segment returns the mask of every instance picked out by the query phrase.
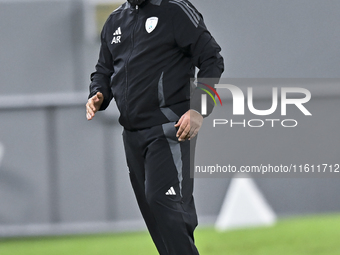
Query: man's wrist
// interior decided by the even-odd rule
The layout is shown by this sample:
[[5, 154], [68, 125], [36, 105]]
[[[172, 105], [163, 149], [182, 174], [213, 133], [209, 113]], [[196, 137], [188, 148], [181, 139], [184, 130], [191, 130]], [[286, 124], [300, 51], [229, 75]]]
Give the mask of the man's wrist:
[[189, 109], [196, 112], [202, 116], [203, 118], [203, 115], [201, 113], [194, 109]]

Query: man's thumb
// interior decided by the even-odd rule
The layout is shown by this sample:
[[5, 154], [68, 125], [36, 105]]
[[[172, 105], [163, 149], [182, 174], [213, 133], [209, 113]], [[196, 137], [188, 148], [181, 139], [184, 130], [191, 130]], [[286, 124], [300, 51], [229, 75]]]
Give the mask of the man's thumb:
[[102, 98], [103, 100], [103, 94], [101, 92], [97, 92], [96, 97], [97, 95], [97, 98], [101, 100]]

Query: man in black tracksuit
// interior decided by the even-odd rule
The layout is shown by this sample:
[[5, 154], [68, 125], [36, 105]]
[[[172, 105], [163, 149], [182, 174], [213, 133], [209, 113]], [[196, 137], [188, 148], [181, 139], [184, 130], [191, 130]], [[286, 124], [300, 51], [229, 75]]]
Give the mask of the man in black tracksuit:
[[[91, 76], [90, 95], [86, 107], [88, 120], [92, 119], [98, 110], [105, 110], [114, 97], [120, 113], [119, 123], [124, 127], [123, 138], [131, 182], [141, 211], [151, 236], [158, 250], [161, 255], [183, 255], [198, 254], [194, 241], [193, 233], [197, 223], [197, 219], [193, 197], [193, 181], [190, 177], [190, 138], [193, 142], [204, 118], [197, 112], [200, 111], [199, 95], [190, 96], [190, 78], [194, 77], [196, 67], [200, 69], [196, 78], [219, 78], [223, 70], [223, 60], [219, 53], [221, 49], [206, 29], [201, 15], [188, 0], [129, 0], [110, 15], [103, 28], [101, 36], [101, 48], [96, 70]], [[190, 99], [194, 102], [190, 106]]]

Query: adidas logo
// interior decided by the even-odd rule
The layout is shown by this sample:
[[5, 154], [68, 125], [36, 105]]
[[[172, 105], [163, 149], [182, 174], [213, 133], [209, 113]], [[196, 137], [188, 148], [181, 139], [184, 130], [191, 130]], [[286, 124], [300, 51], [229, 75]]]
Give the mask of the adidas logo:
[[117, 35], [121, 35], [122, 33], [121, 32], [121, 28], [119, 27], [115, 32], [113, 35], [116, 36]]
[[121, 32], [121, 28], [119, 27], [115, 32], [113, 35], [114, 36], [112, 41], [111, 44], [121, 43], [121, 37], [122, 33]]
[[176, 193], [173, 187], [172, 187], [164, 194], [167, 195], [176, 195]]

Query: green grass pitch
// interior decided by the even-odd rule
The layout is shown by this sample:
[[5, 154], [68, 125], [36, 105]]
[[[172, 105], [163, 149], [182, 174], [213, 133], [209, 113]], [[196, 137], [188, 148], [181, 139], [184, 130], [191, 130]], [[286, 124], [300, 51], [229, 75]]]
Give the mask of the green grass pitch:
[[[340, 215], [329, 215], [327, 216], [317, 216], [280, 220], [274, 227], [262, 228], [255, 228], [243, 230], [237, 230], [219, 233], [211, 228], [199, 228], [196, 232], [196, 243], [201, 255], [295, 255], [340, 255]], [[152, 243], [151, 239], [147, 233], [128, 233], [124, 234], [54, 237], [14, 239], [0, 239], [0, 254], [3, 255], [156, 255], [158, 254]]]

